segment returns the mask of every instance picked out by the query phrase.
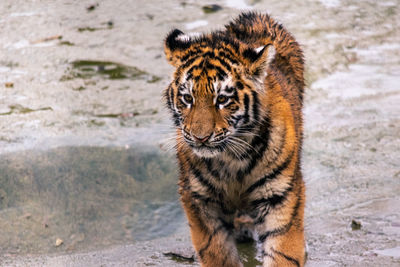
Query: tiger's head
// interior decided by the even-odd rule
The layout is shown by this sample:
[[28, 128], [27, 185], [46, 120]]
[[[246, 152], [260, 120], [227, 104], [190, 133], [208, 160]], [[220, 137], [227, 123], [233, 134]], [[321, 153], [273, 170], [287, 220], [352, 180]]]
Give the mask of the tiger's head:
[[167, 59], [176, 69], [172, 80], [164, 94], [167, 106], [172, 112], [174, 123], [179, 130], [178, 135], [192, 150], [197, 156], [208, 158], [213, 157], [227, 150], [238, 155], [244, 148], [244, 140], [258, 124], [262, 110], [260, 99], [265, 93], [264, 85], [268, 67], [275, 57], [275, 49], [271, 44], [255, 48], [231, 38], [222, 32], [195, 37], [191, 37], [176, 29], [170, 32], [165, 40], [165, 52]]

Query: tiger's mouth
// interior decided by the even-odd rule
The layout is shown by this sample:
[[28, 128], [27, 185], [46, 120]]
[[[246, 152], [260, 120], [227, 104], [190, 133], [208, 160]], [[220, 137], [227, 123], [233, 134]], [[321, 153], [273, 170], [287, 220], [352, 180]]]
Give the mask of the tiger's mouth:
[[211, 146], [203, 144], [202, 144], [198, 146], [191, 146], [192, 150], [197, 156], [205, 158], [210, 158], [215, 157], [224, 151], [225, 148], [222, 146]]
[[188, 144], [190, 146], [192, 150], [197, 156], [207, 158], [211, 158], [216, 156], [225, 151], [226, 147], [226, 142], [224, 141], [200, 143], [192, 142], [189, 141]]

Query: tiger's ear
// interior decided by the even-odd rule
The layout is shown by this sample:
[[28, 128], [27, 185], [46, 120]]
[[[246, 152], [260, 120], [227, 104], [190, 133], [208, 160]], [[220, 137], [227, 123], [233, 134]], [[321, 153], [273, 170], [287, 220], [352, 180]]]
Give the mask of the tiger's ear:
[[248, 68], [248, 72], [251, 77], [256, 80], [263, 82], [267, 74], [267, 70], [269, 66], [275, 58], [276, 52], [274, 45], [270, 44], [254, 49], [247, 49], [243, 52], [243, 56], [247, 59]]
[[191, 38], [178, 29], [173, 29], [167, 36], [164, 43], [164, 49], [166, 57], [170, 64], [176, 67], [180, 66], [183, 62], [182, 63], [182, 59], [185, 54], [185, 50], [188, 49], [191, 43]]

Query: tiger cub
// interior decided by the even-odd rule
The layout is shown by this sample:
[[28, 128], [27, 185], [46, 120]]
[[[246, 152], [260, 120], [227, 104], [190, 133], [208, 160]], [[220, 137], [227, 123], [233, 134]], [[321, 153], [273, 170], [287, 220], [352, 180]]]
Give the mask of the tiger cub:
[[219, 31], [192, 37], [176, 29], [167, 34], [164, 47], [167, 60], [176, 68], [172, 81], [164, 93], [166, 104], [171, 112], [176, 129], [176, 149], [180, 170], [179, 191], [182, 204], [189, 222], [192, 241], [202, 266], [242, 266], [235, 243], [243, 224], [247, 230], [242, 232], [248, 235], [253, 230], [252, 236], [260, 243], [263, 266], [303, 266], [305, 259], [304, 223], [305, 187], [302, 179], [300, 158], [302, 142], [302, 105], [304, 85], [303, 71], [304, 67], [303, 54], [299, 45], [287, 30], [268, 15], [247, 11]]

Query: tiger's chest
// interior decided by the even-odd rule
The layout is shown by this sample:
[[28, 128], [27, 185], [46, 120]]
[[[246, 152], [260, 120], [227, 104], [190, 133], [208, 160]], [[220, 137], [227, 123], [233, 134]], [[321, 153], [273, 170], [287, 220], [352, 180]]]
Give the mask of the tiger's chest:
[[244, 159], [240, 160], [234, 159], [228, 156], [225, 156], [214, 160], [212, 165], [214, 168], [214, 174], [216, 177], [216, 181], [220, 190], [220, 199], [225, 205], [231, 209], [239, 210], [248, 209], [250, 204], [249, 201], [249, 194], [246, 192], [250, 185], [257, 181], [259, 174], [258, 172], [249, 172], [247, 169], [250, 163], [250, 159]]

